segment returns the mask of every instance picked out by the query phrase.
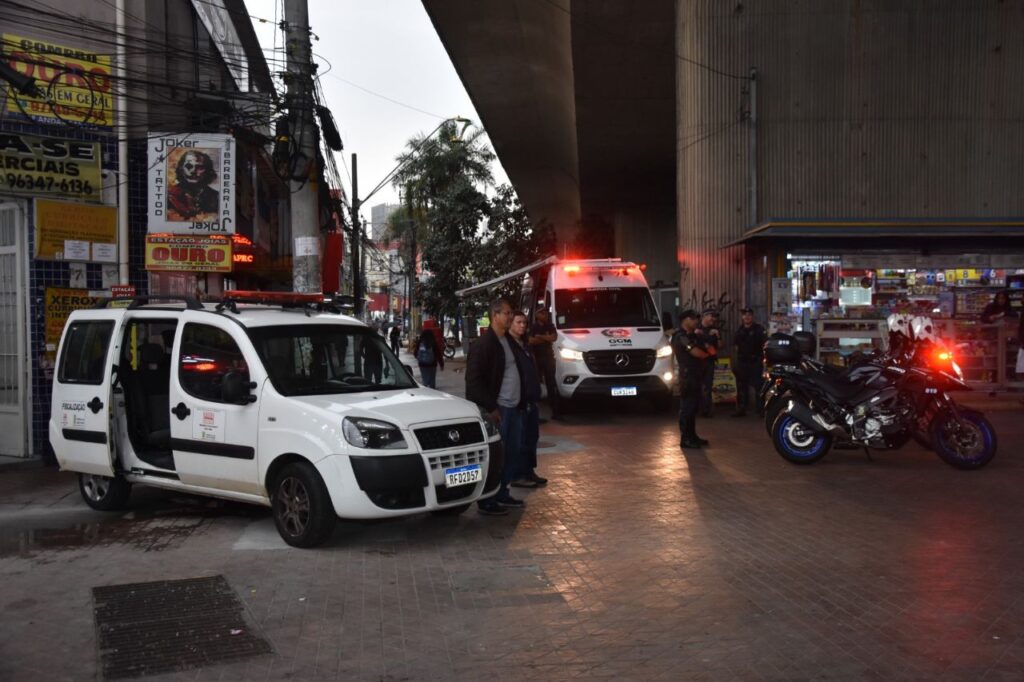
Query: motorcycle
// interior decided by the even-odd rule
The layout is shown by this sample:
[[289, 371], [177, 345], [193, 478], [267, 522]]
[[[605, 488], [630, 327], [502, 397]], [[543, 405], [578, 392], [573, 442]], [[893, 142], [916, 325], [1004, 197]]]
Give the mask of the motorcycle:
[[935, 338], [928, 318], [915, 318], [907, 331], [895, 349], [858, 367], [855, 376], [839, 376], [823, 372], [794, 371], [785, 376], [790, 388], [784, 405], [772, 423], [771, 436], [776, 451], [786, 460], [796, 464], [810, 464], [823, 458], [835, 443], [849, 443], [867, 448], [894, 449], [901, 447], [912, 438], [932, 449], [947, 463], [959, 469], [979, 469], [988, 464], [997, 452], [997, 438], [991, 423], [980, 412], [957, 405], [949, 391], [970, 390], [950, 352]]

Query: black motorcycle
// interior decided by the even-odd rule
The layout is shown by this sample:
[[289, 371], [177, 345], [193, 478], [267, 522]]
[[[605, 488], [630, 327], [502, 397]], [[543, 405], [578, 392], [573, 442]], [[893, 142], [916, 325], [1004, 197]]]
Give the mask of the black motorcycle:
[[[962, 469], [977, 469], [986, 465], [997, 453], [996, 431], [982, 413], [957, 405], [948, 392], [969, 389], [950, 353], [933, 341], [912, 341], [900, 345], [899, 351], [872, 360], [858, 367], [856, 377], [804, 371], [789, 374], [786, 379], [790, 387], [784, 405], [773, 422], [771, 436], [776, 450], [785, 460], [798, 464], [811, 464], [825, 456], [833, 444], [842, 442], [875, 449], [897, 449], [913, 438], [934, 450], [947, 464]], [[793, 352], [773, 350], [776, 361], [783, 355], [791, 362], [795, 360]]]

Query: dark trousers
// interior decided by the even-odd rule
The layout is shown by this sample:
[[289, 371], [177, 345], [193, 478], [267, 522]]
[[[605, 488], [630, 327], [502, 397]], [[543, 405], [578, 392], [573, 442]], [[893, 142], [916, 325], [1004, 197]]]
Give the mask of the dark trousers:
[[690, 379], [685, 379], [681, 385], [680, 396], [679, 427], [682, 439], [687, 440], [693, 440], [698, 437], [695, 430], [695, 423], [701, 399], [702, 383], [697, 377]]
[[504, 448], [505, 459], [502, 471], [501, 486], [497, 494], [498, 498], [509, 495], [508, 487], [518, 474], [522, 467], [522, 434], [525, 412], [513, 407], [499, 406], [501, 421], [499, 429]]
[[397, 358], [399, 354], [400, 348], [400, 338], [394, 338], [390, 340], [390, 348]]
[[710, 416], [713, 409], [713, 394], [714, 372], [716, 364], [716, 358], [712, 357], [704, 361], [705, 362], [701, 379], [700, 388], [700, 412], [706, 416]]
[[537, 364], [537, 368], [542, 380], [545, 384], [548, 398], [548, 402], [553, 416], [559, 413], [558, 407], [559, 395], [555, 375], [555, 365], [553, 355], [543, 354], [535, 354], [534, 356]]
[[523, 413], [522, 440], [520, 454], [520, 466], [516, 478], [527, 477], [534, 473], [537, 465], [537, 453], [539, 438], [539, 413], [538, 404], [534, 402], [529, 402], [526, 409]]
[[[736, 408], [738, 412], [744, 412], [749, 408], [750, 402], [749, 395], [750, 391], [757, 392], [761, 381], [761, 365], [760, 360], [738, 359], [733, 370], [735, 376], [737, 393]], [[759, 412], [762, 406], [757, 405]]]

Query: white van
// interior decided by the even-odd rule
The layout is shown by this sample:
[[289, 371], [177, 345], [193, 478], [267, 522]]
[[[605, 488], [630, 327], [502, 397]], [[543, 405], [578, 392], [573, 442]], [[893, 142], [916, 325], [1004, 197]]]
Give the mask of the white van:
[[270, 506], [280, 535], [291, 545], [310, 548], [328, 538], [338, 517], [357, 519], [392, 517], [426, 511], [456, 515], [497, 490], [499, 480], [500, 442], [498, 433], [472, 402], [416, 385], [409, 368], [400, 364], [383, 339], [359, 321], [337, 313], [317, 294], [273, 294], [261, 292], [226, 292], [224, 302], [151, 304], [137, 298], [125, 307], [108, 307], [72, 312], [63, 332], [54, 379], [49, 437], [61, 469], [78, 472], [82, 497], [94, 509], [111, 510], [125, 505], [134, 483]]
[[671, 347], [640, 265], [619, 259], [563, 260], [551, 257], [503, 276], [458, 292], [462, 296], [482, 292], [511, 278], [522, 278], [521, 307], [532, 317], [536, 308], [547, 308], [557, 332], [557, 340], [554, 345], [556, 379], [561, 399], [566, 400], [586, 396], [607, 396], [613, 398], [649, 397], [660, 410], [669, 408], [675, 379]]

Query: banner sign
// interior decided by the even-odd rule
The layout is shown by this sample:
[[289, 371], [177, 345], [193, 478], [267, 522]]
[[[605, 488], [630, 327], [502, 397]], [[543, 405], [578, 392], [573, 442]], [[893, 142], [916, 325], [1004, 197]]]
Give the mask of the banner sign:
[[81, 289], [53, 287], [46, 287], [44, 312], [45, 324], [45, 351], [51, 358], [55, 355], [65, 323], [72, 312], [76, 310], [92, 308], [100, 301], [101, 297]]
[[113, 124], [114, 99], [112, 89], [110, 56], [86, 51], [78, 48], [64, 46], [37, 39], [3, 33], [3, 49], [6, 65], [17, 72], [34, 79], [37, 88], [48, 96], [49, 100], [24, 94], [7, 85], [6, 109], [44, 123], [61, 123], [110, 128]]
[[149, 192], [148, 233], [234, 234], [234, 140], [230, 135], [187, 133], [151, 133], [149, 144]]
[[145, 268], [150, 271], [217, 272], [230, 272], [232, 268], [232, 246], [230, 240], [212, 236], [200, 237], [169, 235], [146, 235]]
[[99, 143], [12, 133], [0, 131], [0, 192], [37, 195], [62, 196], [97, 202], [101, 200], [101, 156]]
[[35, 247], [34, 258], [41, 260], [66, 260], [65, 241], [83, 241], [92, 245], [92, 256], [85, 259], [106, 262], [111, 261], [108, 252], [112, 252], [116, 262], [117, 222], [116, 207], [90, 205], [70, 202], [36, 199], [35, 204]]
[[249, 92], [248, 65], [249, 61], [231, 16], [231, 11], [226, 8], [222, 0], [192, 0], [192, 6], [210, 35], [226, 66], [240, 91]]

